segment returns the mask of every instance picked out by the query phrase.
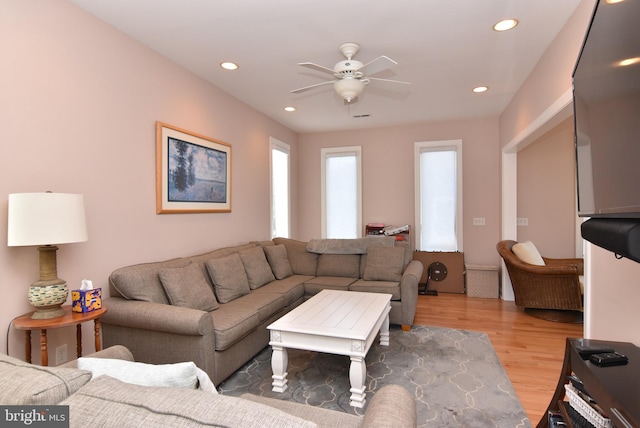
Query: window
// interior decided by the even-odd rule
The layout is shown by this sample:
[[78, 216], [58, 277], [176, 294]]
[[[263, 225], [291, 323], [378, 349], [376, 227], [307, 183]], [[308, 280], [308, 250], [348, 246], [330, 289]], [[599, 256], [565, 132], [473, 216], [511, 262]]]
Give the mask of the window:
[[424, 142], [415, 143], [415, 165], [416, 221], [417, 233], [416, 246], [419, 251], [462, 251], [462, 140], [457, 140], [444, 141]]
[[290, 237], [290, 146], [273, 138], [270, 139], [271, 169], [271, 237]]
[[321, 149], [322, 164], [321, 168], [322, 204], [322, 238], [356, 238], [361, 236], [362, 223], [361, 218], [361, 149], [358, 145], [351, 147]]

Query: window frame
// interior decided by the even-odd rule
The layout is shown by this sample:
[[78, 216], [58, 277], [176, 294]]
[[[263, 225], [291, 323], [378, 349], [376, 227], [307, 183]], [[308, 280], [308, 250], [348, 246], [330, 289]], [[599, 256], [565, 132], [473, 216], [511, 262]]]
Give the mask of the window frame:
[[327, 236], [327, 215], [326, 162], [327, 158], [331, 157], [346, 156], [351, 153], [355, 155], [356, 159], [356, 186], [357, 192], [356, 211], [356, 237], [362, 237], [363, 233], [362, 228], [362, 151], [361, 146], [346, 146], [342, 147], [321, 148], [321, 237], [326, 240]]
[[275, 216], [274, 192], [273, 167], [273, 151], [276, 150], [285, 153], [287, 156], [287, 212], [288, 217], [287, 232], [287, 236], [281, 236], [288, 238], [291, 236], [291, 146], [275, 138], [270, 137], [269, 152], [269, 170], [270, 192], [270, 231], [271, 239], [275, 238], [274, 234], [276, 233]]
[[420, 157], [421, 153], [431, 151], [456, 151], [456, 217], [455, 221], [457, 248], [457, 252], [463, 252], [463, 147], [461, 138], [454, 140], [446, 140], [415, 142], [414, 147], [414, 177], [415, 191], [414, 195], [415, 219], [415, 229], [416, 237], [415, 242], [416, 250], [421, 250], [422, 245], [421, 198], [421, 166]]

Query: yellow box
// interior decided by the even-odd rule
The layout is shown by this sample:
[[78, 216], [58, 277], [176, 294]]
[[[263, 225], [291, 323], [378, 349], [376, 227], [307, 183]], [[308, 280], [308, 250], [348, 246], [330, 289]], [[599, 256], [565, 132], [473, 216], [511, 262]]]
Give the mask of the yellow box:
[[94, 310], [102, 308], [101, 288], [98, 288], [90, 290], [72, 290], [72, 308], [73, 312], [78, 312], [83, 313], [90, 312]]

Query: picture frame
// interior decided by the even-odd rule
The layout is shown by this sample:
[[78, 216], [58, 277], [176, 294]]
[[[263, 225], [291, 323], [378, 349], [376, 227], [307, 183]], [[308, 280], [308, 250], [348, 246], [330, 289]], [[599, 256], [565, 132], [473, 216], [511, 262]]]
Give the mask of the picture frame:
[[202, 213], [231, 213], [231, 144], [217, 140], [157, 121], [156, 126], [156, 214]]

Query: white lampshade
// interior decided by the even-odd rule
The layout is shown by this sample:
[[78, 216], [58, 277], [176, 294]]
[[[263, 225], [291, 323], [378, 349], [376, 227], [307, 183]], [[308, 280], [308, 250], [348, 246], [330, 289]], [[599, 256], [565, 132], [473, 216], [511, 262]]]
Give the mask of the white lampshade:
[[86, 224], [83, 195], [77, 194], [51, 193], [18, 193], [9, 195], [8, 224], [8, 246], [52, 245], [87, 241], [88, 237]]
[[343, 79], [335, 81], [334, 88], [339, 95], [348, 103], [352, 102], [361, 93], [364, 88], [364, 84], [361, 80], [352, 78], [343, 78]]

